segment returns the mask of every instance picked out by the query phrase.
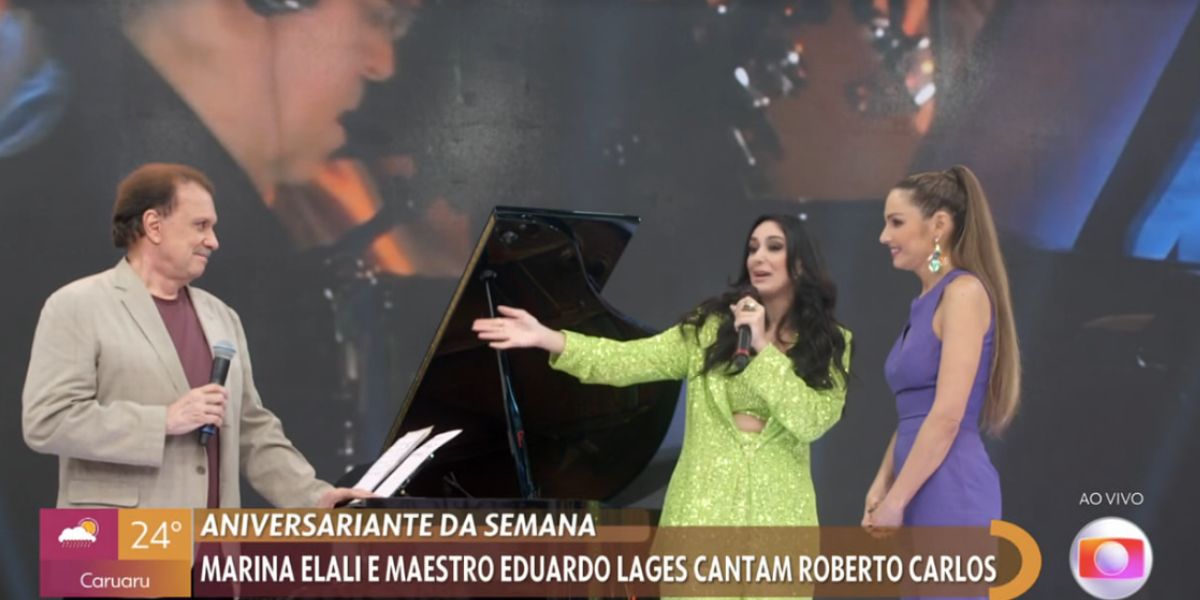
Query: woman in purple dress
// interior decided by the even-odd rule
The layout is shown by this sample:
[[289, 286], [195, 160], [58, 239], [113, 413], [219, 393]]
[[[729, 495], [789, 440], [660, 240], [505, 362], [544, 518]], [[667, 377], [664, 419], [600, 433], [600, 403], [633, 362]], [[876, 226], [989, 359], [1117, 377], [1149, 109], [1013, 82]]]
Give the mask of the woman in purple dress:
[[923, 291], [912, 303], [908, 321], [885, 362], [885, 376], [896, 397], [899, 423], [866, 497], [863, 526], [869, 528], [908, 526], [988, 526], [992, 520], [1001, 518], [1001, 494], [998, 476], [984, 448], [980, 431], [996, 436], [1003, 432], [1017, 411], [1020, 374], [1018, 344], [1013, 318], [1008, 280], [988, 203], [975, 175], [963, 165], [945, 171], [914, 174], [899, 182], [887, 196], [880, 242], [889, 248], [894, 267], [916, 273]]

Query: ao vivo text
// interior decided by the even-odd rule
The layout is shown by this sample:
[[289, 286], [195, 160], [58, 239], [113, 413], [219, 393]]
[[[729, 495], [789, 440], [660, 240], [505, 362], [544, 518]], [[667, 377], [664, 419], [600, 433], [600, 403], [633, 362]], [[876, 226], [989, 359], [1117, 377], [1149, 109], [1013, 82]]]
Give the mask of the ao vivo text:
[[1140, 492], [1083, 492], [1080, 498], [1079, 504], [1096, 506], [1099, 505], [1110, 506], [1127, 505], [1138, 506], [1142, 505], [1144, 501], [1144, 495]]

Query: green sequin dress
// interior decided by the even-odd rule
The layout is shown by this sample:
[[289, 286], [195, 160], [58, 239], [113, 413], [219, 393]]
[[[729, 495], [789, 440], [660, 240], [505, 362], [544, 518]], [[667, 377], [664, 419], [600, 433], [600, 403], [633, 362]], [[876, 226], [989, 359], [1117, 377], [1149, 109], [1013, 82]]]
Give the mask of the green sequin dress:
[[[550, 357], [551, 367], [573, 375], [585, 383], [625, 386], [656, 380], [685, 379], [687, 384], [685, 432], [681, 452], [665, 497], [660, 526], [814, 526], [818, 524], [816, 501], [810, 471], [810, 445], [840, 419], [846, 392], [845, 380], [835, 369], [832, 389], [814, 390], [794, 373], [791, 359], [772, 345], [760, 352], [742, 373], [733, 376], [716, 369], [703, 374], [704, 350], [716, 340], [718, 320], [710, 317], [696, 337], [691, 326], [677, 325], [653, 337], [630, 341], [616, 341], [567, 331], [564, 352]], [[761, 433], [742, 432], [733, 423], [734, 407], [766, 417], [766, 424]], [[842, 330], [847, 342], [843, 363], [849, 368], [850, 331]]]

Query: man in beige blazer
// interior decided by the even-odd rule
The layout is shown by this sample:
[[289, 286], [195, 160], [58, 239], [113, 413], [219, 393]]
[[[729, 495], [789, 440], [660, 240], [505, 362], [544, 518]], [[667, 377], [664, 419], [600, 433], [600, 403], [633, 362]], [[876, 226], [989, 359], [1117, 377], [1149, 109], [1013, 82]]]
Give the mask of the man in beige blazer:
[[[254, 384], [247, 341], [237, 313], [212, 295], [189, 284], [203, 273], [210, 255], [218, 247], [212, 185], [202, 173], [181, 165], [151, 164], [136, 169], [119, 187], [113, 220], [114, 243], [128, 252], [113, 268], [69, 284], [52, 294], [44, 305], [35, 334], [23, 396], [23, 434], [31, 449], [60, 456], [58, 507], [203, 507], [219, 499], [220, 507], [240, 507], [239, 472], [275, 506], [332, 506], [347, 499], [370, 496], [365, 491], [334, 487], [317, 479], [313, 468], [285, 436], [279, 419], [263, 406]], [[186, 312], [194, 326], [190, 348], [206, 348], [223, 339], [237, 347], [225, 385], [189, 385], [185, 367], [195, 382], [197, 364], [189, 351], [189, 368], [180, 361], [178, 325], [167, 325], [161, 303], [179, 301], [192, 305]], [[219, 427], [219, 448], [207, 449], [199, 443], [196, 430], [208, 423]], [[219, 476], [209, 481], [210, 460], [219, 465]]]

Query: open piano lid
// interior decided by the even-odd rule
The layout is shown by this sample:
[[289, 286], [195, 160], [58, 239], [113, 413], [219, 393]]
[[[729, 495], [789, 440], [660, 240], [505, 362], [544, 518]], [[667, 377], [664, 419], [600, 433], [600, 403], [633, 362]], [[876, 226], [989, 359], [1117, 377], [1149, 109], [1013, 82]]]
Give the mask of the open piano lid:
[[[509, 449], [497, 354], [470, 331], [473, 319], [490, 316], [483, 274], [487, 270], [494, 272], [495, 303], [526, 309], [548, 327], [619, 339], [636, 339], [653, 333], [609, 307], [599, 294], [641, 219], [635, 216], [508, 207], [496, 207], [488, 221], [387, 437], [385, 449], [406, 431], [433, 425], [437, 431], [461, 427], [463, 434], [444, 448], [406, 488], [412, 496], [520, 497], [515, 461]], [[672, 418], [680, 387], [677, 381], [658, 382], [623, 388], [584, 384], [549, 367], [546, 351], [530, 349], [507, 351], [512, 382], [521, 413], [534, 485], [542, 498], [607, 499], [621, 490], [645, 467], [661, 443]]]

